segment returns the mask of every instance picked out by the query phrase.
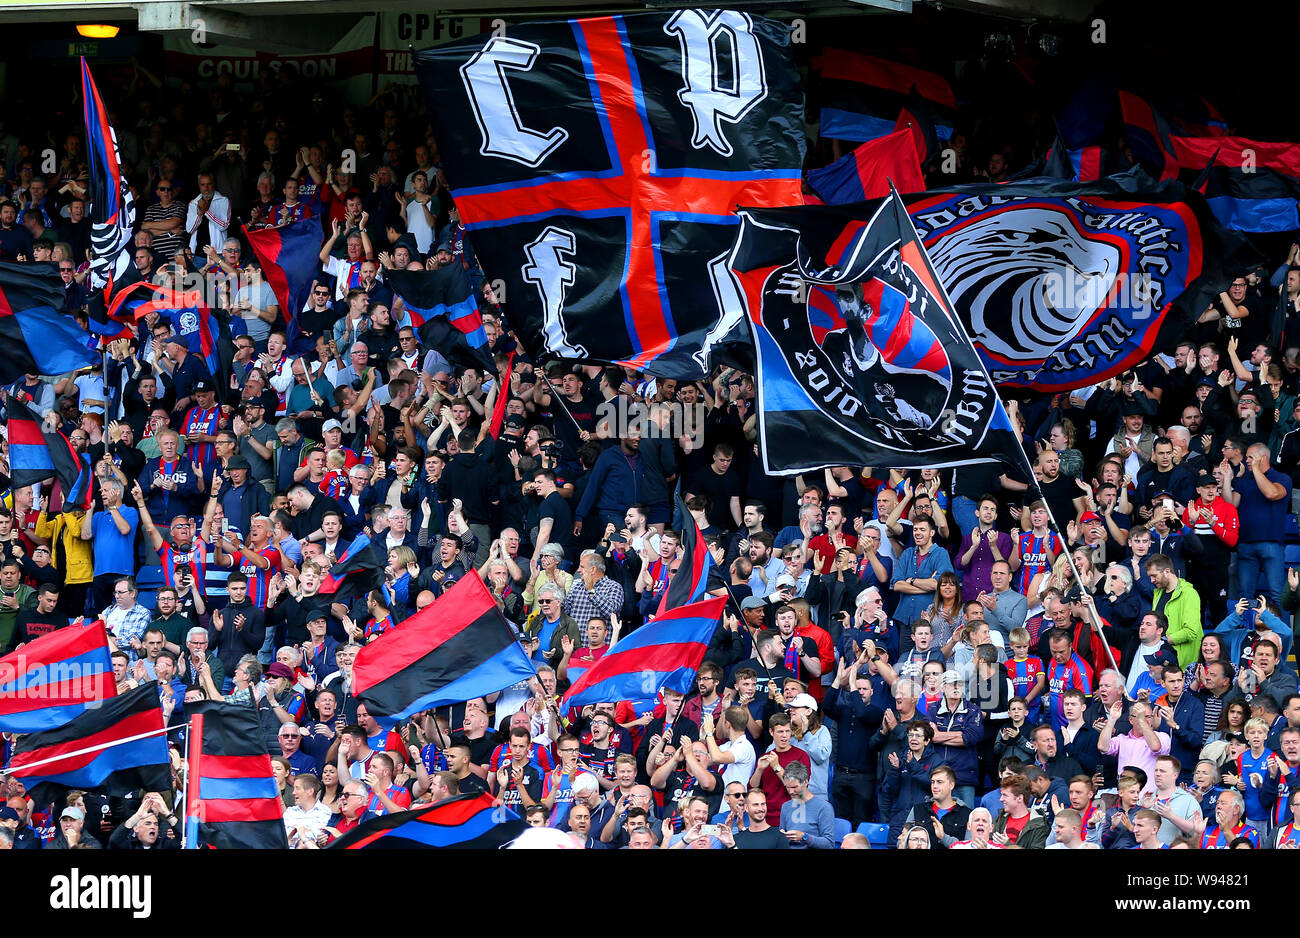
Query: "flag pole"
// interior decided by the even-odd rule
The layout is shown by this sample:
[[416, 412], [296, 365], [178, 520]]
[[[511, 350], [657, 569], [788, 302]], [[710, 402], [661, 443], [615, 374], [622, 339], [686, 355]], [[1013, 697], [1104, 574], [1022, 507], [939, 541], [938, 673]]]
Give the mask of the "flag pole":
[[[199, 791], [197, 779], [200, 768], [204, 719], [203, 714], [197, 712], [190, 720], [191, 731], [186, 734], [186, 769], [183, 793], [184, 797], [185, 823], [181, 849], [193, 850], [198, 849], [199, 807]], [[198, 742], [192, 750], [191, 747], [196, 737]], [[192, 777], [196, 779], [194, 785], [190, 786]]]
[[92, 746], [33, 762], [14, 766], [11, 761], [8, 772], [10, 776], [22, 777], [18, 772], [65, 760], [76, 756], [98, 752], [128, 743], [151, 737], [168, 733], [174, 730], [184, 728], [191, 725], [187, 723], [175, 726], [152, 730], [109, 742]]
[[[934, 270], [905, 205], [890, 178], [891, 198], [900, 229], [905, 224], [914, 242], [921, 246], [920, 254], [927, 267], [927, 272], [941, 295], [944, 314], [949, 317], [953, 325], [973, 343], [963, 324], [955, 314], [955, 309], [941, 281]], [[1056, 520], [1048, 500], [1042, 499], [1048, 513], [1049, 519], [1061, 537], [1068, 565], [1073, 573], [1076, 586], [1083, 590], [1082, 577], [1073, 558], [1068, 536]], [[1090, 627], [1100, 639], [1112, 669], [1120, 671], [1103, 630], [1100, 619], [1092, 603], [1085, 603]], [[1033, 468], [1023, 446], [1018, 428], [1012, 423], [1016, 439], [1015, 449], [1021, 468], [1027, 470], [1031, 485], [1035, 485]], [[982, 357], [977, 354], [980, 371], [998, 397], [998, 402], [1006, 414], [1005, 406]]]

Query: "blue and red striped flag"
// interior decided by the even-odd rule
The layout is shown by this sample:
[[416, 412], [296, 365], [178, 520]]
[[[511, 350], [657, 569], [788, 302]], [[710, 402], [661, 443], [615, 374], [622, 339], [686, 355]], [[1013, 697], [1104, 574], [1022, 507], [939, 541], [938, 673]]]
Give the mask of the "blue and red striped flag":
[[171, 785], [171, 767], [157, 682], [151, 681], [120, 695], [111, 697], [59, 728], [22, 736], [16, 744], [6, 772], [23, 780], [34, 803], [43, 804], [53, 801], [62, 789], [101, 789], [111, 795], [121, 796], [142, 788], [148, 791], [168, 790]]
[[385, 275], [385, 282], [401, 300], [404, 312], [398, 316], [401, 325], [410, 325], [420, 333], [422, 345], [427, 348], [436, 348], [449, 358], [463, 364], [493, 372], [495, 368], [475, 294], [462, 270], [453, 265], [432, 271], [388, 271]]
[[348, 577], [368, 572], [373, 573], [383, 570], [386, 561], [372, 545], [372, 539], [362, 532], [351, 542], [327, 573], [323, 576], [319, 590], [322, 594], [332, 594], [338, 591]]
[[102, 362], [93, 337], [65, 312], [66, 302], [63, 284], [53, 263], [23, 263], [0, 261], [0, 348], [5, 352], [0, 357], [0, 385], [12, 384], [26, 374], [52, 376], [74, 371]]
[[707, 591], [709, 574], [716, 564], [698, 527], [682, 499], [680, 484], [675, 494], [674, 526], [680, 533], [679, 543], [683, 552], [677, 574], [673, 575], [662, 597], [656, 614], [661, 615], [671, 609], [691, 604], [704, 598]]
[[820, 111], [819, 133], [822, 138], [863, 142], [892, 133], [903, 110], [914, 112], [922, 104], [927, 108], [937, 141], [947, 141], [952, 135], [957, 100], [950, 84], [942, 75], [910, 65], [859, 52], [828, 48], [811, 62], [819, 77], [820, 97], [824, 103]]
[[492, 795], [484, 793], [458, 795], [430, 805], [379, 817], [358, 826], [331, 845], [331, 849], [419, 849], [442, 848], [469, 849], [495, 849], [503, 846], [520, 835], [526, 826], [518, 814], [506, 807], [496, 805]]
[[901, 193], [922, 192], [925, 188], [915, 136], [910, 128], [904, 128], [867, 142], [829, 165], [808, 174], [808, 183], [827, 205], [848, 204], [889, 195], [891, 180]]
[[111, 291], [114, 283], [122, 279], [131, 263], [131, 253], [128, 249], [132, 242], [136, 211], [135, 202], [121, 165], [115, 133], [109, 121], [109, 115], [85, 60], [82, 56], [81, 63], [84, 120], [86, 125], [90, 174], [91, 267], [90, 284], [93, 288]]
[[116, 696], [116, 684], [111, 662], [108, 639], [103, 622], [97, 620], [91, 623], [70, 625], [38, 638], [0, 659], [0, 733], [36, 733], [64, 726], [109, 698]]
[[727, 598], [722, 596], [668, 610], [614, 645], [569, 688], [559, 706], [562, 711], [595, 703], [651, 698], [664, 688], [688, 693], [723, 611]]
[[390, 726], [423, 710], [460, 702], [496, 692], [534, 676], [535, 669], [476, 571], [464, 576], [433, 603], [361, 649], [354, 664], [352, 693], [381, 725]]
[[[11, 487], [18, 488], [53, 478], [56, 482], [56, 492], [49, 510], [58, 512], [61, 499], [67, 510], [88, 508], [91, 474], [88, 465], [75, 450], [66, 436], [58, 430], [46, 432], [35, 414], [26, 403], [11, 395], [6, 402], [7, 430], [10, 453]], [[68, 493], [66, 497], [56, 493]]]
[[1179, 166], [1168, 126], [1161, 116], [1146, 99], [1130, 92], [1120, 91], [1119, 98], [1123, 121], [1125, 137], [1135, 159], [1160, 180], [1177, 179]]
[[286, 338], [291, 345], [298, 336], [298, 317], [305, 306], [314, 276], [320, 269], [319, 252], [321, 244], [321, 232], [319, 219], [307, 218], [282, 227], [272, 227], [251, 231], [245, 228], [245, 233], [251, 246], [261, 265], [263, 275], [273, 291], [287, 324]]
[[264, 746], [256, 710], [219, 701], [204, 701], [188, 707], [190, 722], [185, 849], [212, 848], [267, 849], [288, 848], [287, 834], [283, 821], [283, 810], [270, 758]]

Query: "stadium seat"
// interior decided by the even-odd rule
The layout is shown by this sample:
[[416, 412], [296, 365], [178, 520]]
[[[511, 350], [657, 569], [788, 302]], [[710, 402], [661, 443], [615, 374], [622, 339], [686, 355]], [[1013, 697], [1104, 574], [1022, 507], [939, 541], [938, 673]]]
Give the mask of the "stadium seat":
[[1285, 548], [1284, 561], [1287, 566], [1291, 566], [1300, 564], [1300, 543], [1286, 543]]
[[837, 847], [842, 844], [845, 837], [852, 832], [852, 826], [849, 820], [838, 818], [834, 818], [834, 832], [833, 836], [834, 842]]
[[857, 833], [866, 835], [873, 849], [888, 849], [888, 825], [883, 823], [863, 822], [857, 827]]

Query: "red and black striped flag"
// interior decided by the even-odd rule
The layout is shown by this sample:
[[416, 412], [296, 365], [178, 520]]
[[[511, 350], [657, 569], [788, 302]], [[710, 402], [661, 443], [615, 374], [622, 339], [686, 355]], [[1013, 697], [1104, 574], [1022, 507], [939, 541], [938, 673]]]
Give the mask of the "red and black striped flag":
[[464, 794], [412, 810], [385, 815], [362, 824], [342, 836], [330, 848], [351, 849], [489, 849], [500, 848], [520, 835], [526, 826], [514, 811], [494, 804], [493, 796], [485, 794]]
[[141, 789], [148, 791], [171, 790], [171, 768], [157, 683], [152, 681], [116, 697], [112, 697], [58, 729], [23, 736], [16, 742], [7, 773], [24, 781], [35, 804], [51, 803], [68, 789], [99, 789], [117, 797]]
[[65, 311], [64, 286], [53, 263], [24, 263], [0, 262], [0, 347], [5, 351], [0, 357], [0, 385], [12, 384], [25, 374], [52, 376], [74, 371], [100, 362], [102, 356], [95, 350], [96, 340]]
[[283, 818], [283, 809], [272, 768], [271, 757], [266, 753], [256, 710], [217, 701], [205, 701], [188, 707], [190, 722], [185, 848], [287, 849], [288, 843]]
[[355, 660], [353, 694], [381, 724], [392, 725], [420, 711], [497, 692], [537, 673], [477, 572], [470, 572], [433, 603], [361, 649]]
[[43, 428], [40, 420], [27, 404], [10, 395], [5, 404], [8, 440], [10, 448], [10, 466], [11, 484], [15, 489], [55, 478], [64, 492], [74, 492], [85, 465], [66, 436], [59, 431], [47, 432]]

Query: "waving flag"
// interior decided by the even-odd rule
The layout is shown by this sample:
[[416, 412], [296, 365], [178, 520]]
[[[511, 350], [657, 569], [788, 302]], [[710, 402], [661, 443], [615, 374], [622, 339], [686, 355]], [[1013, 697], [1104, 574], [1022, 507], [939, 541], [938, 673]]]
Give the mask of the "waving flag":
[[951, 137], [957, 100], [948, 81], [934, 72], [864, 53], [828, 48], [811, 62], [819, 77], [819, 97], [822, 102], [819, 130], [821, 138], [863, 142], [887, 135], [895, 130], [901, 112], [922, 103], [928, 110], [937, 140], [946, 141]]
[[680, 532], [680, 543], [683, 552], [677, 574], [673, 575], [661, 599], [657, 614], [662, 615], [669, 610], [703, 600], [708, 589], [709, 574], [717, 566], [693, 517], [682, 499], [680, 481], [675, 497], [674, 525]]
[[288, 327], [286, 337], [291, 345], [298, 336], [298, 316], [306, 305], [313, 278], [320, 269], [319, 253], [321, 244], [320, 219], [308, 217], [283, 227], [270, 227], [250, 231], [245, 227], [244, 232], [261, 266], [264, 277], [271, 287]]
[[219, 701], [204, 701], [186, 706], [190, 717], [188, 769], [188, 799], [185, 809], [185, 848], [283, 849], [288, 847], [283, 810], [269, 754], [265, 751], [256, 710]]
[[76, 320], [62, 311], [65, 307], [64, 286], [54, 263], [33, 263], [0, 262], [0, 346], [4, 353], [0, 358], [0, 385], [12, 384], [26, 374], [55, 376], [97, 364], [102, 360], [91, 335], [77, 324]]
[[1167, 124], [1146, 99], [1130, 92], [1120, 91], [1119, 97], [1126, 139], [1135, 159], [1156, 178], [1164, 180], [1177, 178], [1179, 165]]
[[51, 432], [45, 431], [40, 420], [26, 403], [10, 395], [5, 404], [6, 419], [10, 456], [11, 486], [18, 488], [54, 478], [64, 492], [76, 492], [78, 481], [87, 467], [66, 436], [58, 430]]
[[[859, 206], [843, 210], [826, 207], [745, 212], [731, 263], [745, 291], [756, 341], [760, 376], [758, 414], [761, 451], [768, 473], [787, 474], [843, 463], [912, 466], [959, 465], [996, 461], [1018, 464], [1018, 440], [994, 387], [944, 291], [898, 194], [880, 202], [866, 221], [845, 221]], [[805, 297], [813, 289], [832, 296], [838, 315], [835, 327], [817, 337]]]
[[722, 614], [727, 598], [723, 596], [672, 609], [658, 616], [615, 644], [568, 689], [560, 705], [562, 711], [595, 703], [651, 698], [665, 688], [688, 693]]
[[383, 725], [393, 725], [419, 711], [459, 702], [498, 691], [537, 673], [478, 574], [471, 571], [433, 603], [359, 650], [354, 667], [353, 693]]
[[73, 624], [37, 638], [0, 659], [0, 733], [35, 733], [62, 727], [116, 695], [116, 686], [104, 624], [97, 620], [88, 624]]
[[1193, 137], [1173, 136], [1171, 140], [1176, 158], [1184, 170], [1183, 179], [1199, 172], [1196, 185], [1205, 195], [1216, 218], [1229, 229], [1250, 232], [1287, 232], [1300, 228], [1297, 200], [1300, 196], [1300, 143], [1256, 141], [1248, 138], [1224, 136]]
[[[1094, 384], [1135, 366], [1159, 349], [1171, 346], [1229, 282], [1229, 273], [1246, 269], [1259, 258], [1242, 237], [1219, 226], [1204, 199], [1175, 180], [1157, 184], [1139, 169], [1084, 185], [1045, 179], [965, 186], [903, 197], [964, 330], [972, 338], [995, 383], [1056, 393]], [[762, 220], [795, 233], [821, 268], [843, 263], [844, 247], [875, 213], [878, 202], [837, 208], [769, 210]], [[839, 309], [833, 296], [819, 313], [810, 309], [813, 325], [833, 323], [825, 308]], [[782, 256], [788, 260], [797, 256], [792, 243]], [[810, 289], [809, 305], [819, 302], [817, 289]]]
[[170, 324], [174, 332], [185, 340], [190, 352], [202, 359], [212, 376], [229, 373], [229, 358], [223, 358], [222, 343], [230, 345], [229, 328], [223, 325], [203, 298], [201, 291], [180, 292], [144, 281], [139, 281], [118, 295], [109, 309], [109, 316], [114, 319], [123, 318], [137, 322], [151, 313], [155, 313]]
[[425, 348], [436, 348], [450, 360], [493, 373], [495, 368], [476, 298], [463, 271], [456, 264], [433, 271], [388, 271], [384, 281], [402, 301], [401, 325], [409, 325], [416, 329]]
[[111, 289], [114, 282], [121, 279], [131, 262], [129, 247], [132, 242], [136, 211], [134, 199], [121, 165], [115, 133], [108, 119], [108, 111], [100, 96], [85, 58], [81, 57], [81, 68], [84, 118], [86, 126], [90, 167], [90, 208], [92, 256], [90, 270], [90, 285], [96, 289]]
[[[322, 579], [319, 591], [326, 595], [336, 593], [348, 578], [355, 576], [360, 578], [365, 574], [375, 575], [383, 570], [386, 564], [386, 560], [373, 545], [372, 539], [362, 532], [345, 549], [343, 553]], [[364, 588], [369, 588], [371, 584], [367, 581]]]
[[171, 768], [157, 683], [151, 681], [121, 695], [111, 697], [58, 728], [23, 736], [15, 743], [7, 773], [24, 781], [35, 803], [50, 803], [65, 789], [100, 789], [119, 797], [142, 788], [147, 791], [168, 790], [171, 785]]
[[503, 806], [496, 806], [491, 795], [484, 793], [458, 795], [433, 804], [372, 819], [349, 831], [331, 845], [330, 849], [427, 849], [434, 848], [482, 850], [500, 848], [520, 835], [526, 827], [523, 820], [513, 811]]
[[724, 262], [737, 225], [736, 205], [800, 205], [800, 174], [804, 153], [802, 99], [787, 26], [737, 10], [686, 10], [513, 25], [508, 36], [485, 35], [413, 53], [416, 67], [458, 208], [488, 277], [503, 281], [515, 330], [535, 355], [630, 364], [665, 377], [699, 378], [708, 372], [712, 349], [731, 338], [744, 318]]
[[808, 173], [808, 183], [826, 204], [837, 205], [884, 197], [889, 194], [891, 181], [902, 192], [917, 192], [925, 189], [915, 138], [910, 129], [902, 129], [883, 137], [865, 143], [826, 167]]

